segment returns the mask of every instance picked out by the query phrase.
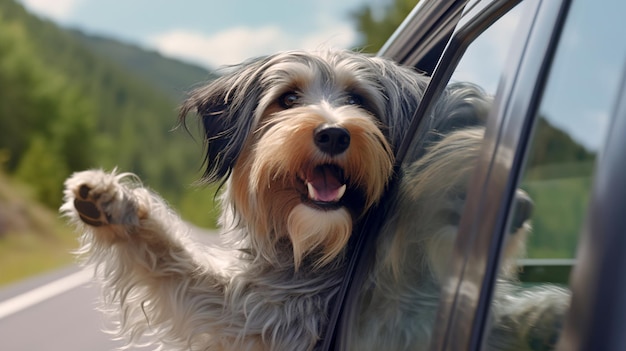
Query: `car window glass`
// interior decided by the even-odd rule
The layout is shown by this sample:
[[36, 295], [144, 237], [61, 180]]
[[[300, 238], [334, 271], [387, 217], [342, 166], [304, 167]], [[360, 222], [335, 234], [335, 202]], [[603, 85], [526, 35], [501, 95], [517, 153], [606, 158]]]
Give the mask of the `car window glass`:
[[466, 186], [483, 141], [483, 130], [500, 77], [506, 64], [506, 56], [512, 43], [517, 26], [524, 12], [524, 2], [514, 7], [491, 25], [468, 46], [442, 94], [432, 102], [433, 108], [426, 118], [428, 131], [420, 130], [403, 164], [397, 193], [388, 218], [378, 239], [370, 273], [361, 290], [347, 335], [342, 335], [351, 350], [424, 350], [428, 346], [438, 306], [440, 288], [452, 250], [465, 200]]
[[[598, 26], [598, 21], [617, 24], [622, 22], [618, 16], [601, 11], [590, 1], [580, 1], [572, 6], [555, 59], [539, 111], [539, 116], [522, 183], [534, 195], [536, 212], [533, 217], [533, 234], [530, 238], [528, 248], [528, 258], [574, 258], [577, 236], [583, 220], [589, 193], [593, 165], [607, 132], [608, 120], [618, 90], [619, 74], [625, 63], [626, 48], [617, 28], [612, 25]], [[626, 4], [613, 1], [621, 10], [626, 10]], [[544, 186], [550, 191], [542, 191]], [[621, 25], [622, 32], [626, 26]]]
[[[584, 223], [587, 205], [590, 197], [593, 171], [608, 131], [609, 119], [619, 91], [620, 76], [626, 62], [626, 44], [620, 36], [626, 28], [621, 16], [626, 10], [626, 3], [613, 0], [613, 6], [599, 7], [592, 0], [581, 0], [572, 4], [558, 45], [535, 121], [519, 186], [528, 197], [513, 206], [508, 220], [510, 233], [520, 224], [519, 213], [533, 213], [523, 225], [527, 227], [526, 250], [526, 258], [518, 262], [520, 284], [499, 284], [492, 306], [493, 323], [486, 340], [498, 340], [509, 349], [518, 349], [529, 345], [536, 350], [550, 350], [557, 342], [563, 319], [569, 306], [568, 280], [570, 271], [576, 262], [575, 258], [579, 233]], [[507, 344], [503, 340], [517, 340]]]

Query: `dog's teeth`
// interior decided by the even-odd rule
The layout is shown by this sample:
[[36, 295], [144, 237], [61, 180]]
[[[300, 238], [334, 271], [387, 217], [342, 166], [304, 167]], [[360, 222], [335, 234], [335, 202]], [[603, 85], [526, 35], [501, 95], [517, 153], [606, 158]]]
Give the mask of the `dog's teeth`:
[[336, 199], [335, 197], [335, 201], [339, 201], [343, 196], [345, 193], [347, 186], [346, 188], [346, 184], [344, 184], [338, 189], [338, 193]]
[[306, 185], [307, 185], [308, 193], [309, 198], [314, 200], [318, 197], [317, 196], [314, 186], [311, 183], [307, 182]]

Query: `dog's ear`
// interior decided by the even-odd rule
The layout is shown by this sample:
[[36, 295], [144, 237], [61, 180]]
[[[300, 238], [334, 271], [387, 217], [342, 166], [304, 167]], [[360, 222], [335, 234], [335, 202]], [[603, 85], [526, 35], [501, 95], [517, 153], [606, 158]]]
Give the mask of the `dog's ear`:
[[195, 112], [201, 120], [205, 134], [204, 140], [206, 149], [206, 169], [204, 175], [204, 179], [209, 182], [214, 182], [229, 176], [236, 161], [243, 147], [255, 124], [255, 113], [262, 90], [259, 77], [263, 66], [267, 58], [258, 58], [230, 68], [226, 73], [207, 85], [192, 91], [181, 107], [178, 120], [184, 125], [186, 116], [191, 112]]
[[376, 66], [377, 74], [376, 80], [385, 99], [384, 106], [384, 110], [381, 115], [382, 121], [388, 128], [387, 134], [394, 148], [397, 148], [404, 137], [407, 131], [429, 81], [428, 77], [408, 67], [401, 66], [389, 60], [380, 57], [376, 57], [372, 59]]

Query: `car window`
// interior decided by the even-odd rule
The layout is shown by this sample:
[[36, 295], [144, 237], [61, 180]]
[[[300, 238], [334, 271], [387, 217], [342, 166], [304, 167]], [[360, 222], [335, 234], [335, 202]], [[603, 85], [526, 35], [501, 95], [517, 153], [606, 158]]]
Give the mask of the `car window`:
[[[550, 74], [538, 114], [538, 119], [521, 185], [534, 195], [536, 209], [533, 219], [533, 232], [528, 247], [528, 258], [571, 258], [575, 256], [577, 236], [582, 224], [589, 195], [593, 165], [608, 131], [608, 119], [618, 91], [619, 77], [626, 53], [625, 45], [621, 45], [620, 31], [610, 26], [597, 26], [597, 19], [616, 24], [621, 22], [617, 17], [613, 19], [588, 1], [576, 1], [572, 6]], [[621, 10], [626, 10], [626, 5], [620, 3]], [[560, 218], [556, 222], [549, 217]]]
[[[489, 116], [493, 99], [520, 21], [525, 14], [525, 4], [512, 1], [498, 4], [509, 11], [495, 18], [484, 18], [488, 25], [466, 48], [455, 66], [451, 77], [441, 92], [433, 101], [402, 164], [398, 188], [376, 246], [376, 252], [370, 259], [371, 270], [360, 286], [356, 306], [348, 314], [348, 331], [342, 334], [342, 349], [359, 350], [422, 350], [428, 347], [439, 302], [442, 281], [446, 275], [447, 264], [453, 252], [453, 246], [465, 201], [466, 188], [483, 143], [484, 126]], [[473, 2], [467, 11], [468, 15], [484, 10], [486, 5]], [[523, 213], [521, 223], [527, 222]]]
[[[519, 185], [529, 202], [520, 202], [513, 206], [508, 220], [510, 233], [519, 223], [519, 213], [532, 213], [526, 224], [525, 258], [517, 263], [521, 284], [499, 285], [501, 293], [495, 295], [492, 306], [492, 317], [507, 316], [493, 321], [487, 340], [498, 340], [501, 346], [507, 340], [515, 339], [538, 350], [552, 349], [558, 340], [561, 325], [569, 307], [570, 294], [568, 288], [570, 271], [576, 263], [578, 237], [583, 226], [591, 191], [593, 172], [608, 132], [609, 118], [619, 93], [620, 75], [626, 61], [626, 44], [618, 37], [626, 28], [619, 14], [626, 10], [626, 4], [615, 1], [610, 14], [591, 0], [583, 0], [572, 3], [559, 41], [536, 116]], [[511, 336], [513, 330], [521, 331]], [[601, 27], [597, 23], [608, 23]]]

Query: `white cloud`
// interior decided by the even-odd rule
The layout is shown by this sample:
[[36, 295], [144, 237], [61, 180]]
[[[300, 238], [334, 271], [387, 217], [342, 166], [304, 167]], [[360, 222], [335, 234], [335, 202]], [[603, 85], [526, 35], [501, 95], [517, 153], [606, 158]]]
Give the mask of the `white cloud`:
[[293, 48], [313, 50], [325, 47], [348, 49], [352, 46], [356, 44], [357, 34], [355, 30], [349, 25], [345, 24], [334, 26], [323, 26], [324, 29], [318, 32], [315, 32], [301, 39], [297, 38], [293, 38], [295, 43], [301, 43], [300, 45], [295, 44]]
[[328, 26], [320, 31], [301, 37], [284, 30], [277, 26], [266, 26], [258, 28], [253, 28], [244, 26], [231, 28], [210, 35], [203, 33], [180, 29], [158, 34], [148, 39], [149, 44], [165, 55], [197, 63], [212, 68], [239, 63], [249, 58], [273, 53], [278, 51], [294, 49], [315, 49], [321, 47], [330, 47], [347, 48], [355, 42], [356, 34], [349, 26], [339, 25], [334, 27]]
[[59, 21], [67, 20], [81, 0], [53, 0], [55, 1], [47, 0], [21, 0], [24, 5], [31, 11], [45, 17], [47, 17]]
[[187, 60], [214, 67], [226, 64], [235, 64], [248, 57], [263, 54], [279, 46], [280, 29], [276, 27], [269, 26], [259, 29], [253, 29], [245, 27], [238, 27], [219, 32], [210, 36], [203, 33], [180, 29], [171, 31], [157, 35], [149, 39], [150, 43], [156, 47], [162, 54]]

